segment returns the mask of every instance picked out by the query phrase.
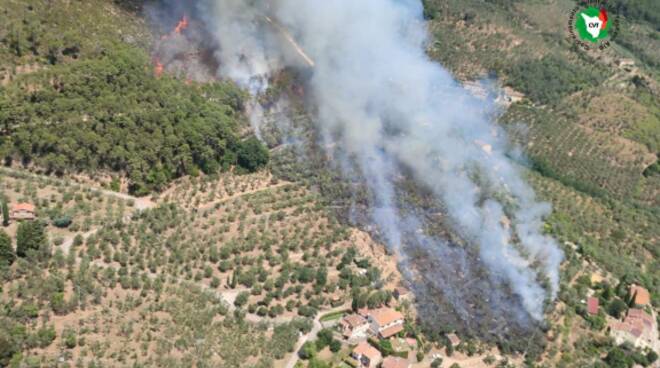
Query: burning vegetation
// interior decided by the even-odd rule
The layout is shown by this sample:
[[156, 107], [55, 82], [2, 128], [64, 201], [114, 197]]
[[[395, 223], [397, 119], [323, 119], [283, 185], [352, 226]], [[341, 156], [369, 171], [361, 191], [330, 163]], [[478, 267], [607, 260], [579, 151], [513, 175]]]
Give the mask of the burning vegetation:
[[153, 72], [155, 77], [160, 77], [166, 72], [183, 79], [188, 83], [195, 82], [207, 82], [216, 79], [218, 64], [213, 55], [217, 48], [215, 44], [207, 42], [211, 37], [204, 34], [204, 28], [196, 21], [192, 21], [189, 15], [185, 13], [178, 19], [175, 25], [156, 42], [153, 52]]
[[[509, 158], [506, 137], [491, 124], [492, 106], [471, 96], [440, 66], [429, 61], [418, 43], [424, 31], [415, 17], [419, 8], [403, 11], [388, 0], [380, 7], [360, 3], [357, 10], [343, 2], [319, 9], [286, 0], [274, 4], [235, 2], [202, 2], [193, 8], [177, 2], [180, 13], [174, 30], [157, 45], [156, 52], [166, 71], [194, 80], [201, 76], [229, 78], [254, 96], [248, 110], [257, 135], [270, 109], [300, 98], [291, 94], [268, 106], [260, 103], [270, 92], [272, 78], [282, 70], [292, 69], [308, 93], [303, 108], [312, 113], [310, 128], [315, 133], [293, 139], [319, 139], [324, 143], [317, 146], [340, 169], [337, 176], [357, 184], [346, 187], [350, 194], [346, 219], [369, 229], [397, 255], [420, 304], [421, 318], [430, 326], [448, 325], [466, 334], [502, 341], [535, 333], [543, 323], [545, 303], [555, 297], [558, 289], [558, 267], [563, 255], [553, 240], [541, 233], [542, 220], [550, 208], [536, 201], [533, 193]], [[449, 235], [425, 232], [433, 221], [424, 210], [439, 208]], [[425, 204], [412, 200], [417, 194], [423, 193], [429, 198]], [[355, 18], [355, 14], [370, 17], [370, 26]], [[210, 55], [213, 65], [199, 55]], [[275, 123], [285, 125], [290, 116]], [[376, 23], [380, 33], [370, 32]], [[404, 184], [400, 177], [412, 178]]]

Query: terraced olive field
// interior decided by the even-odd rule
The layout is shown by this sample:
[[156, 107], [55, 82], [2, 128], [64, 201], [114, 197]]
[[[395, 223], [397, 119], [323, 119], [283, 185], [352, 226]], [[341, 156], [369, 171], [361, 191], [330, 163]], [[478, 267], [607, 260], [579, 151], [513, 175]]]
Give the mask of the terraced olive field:
[[[73, 221], [65, 235], [72, 239], [66, 246], [55, 240], [53, 256], [18, 258], [14, 267], [5, 269], [2, 299], [12, 300], [11, 306], [0, 318], [10, 328], [0, 333], [2, 339], [11, 337], [22, 353], [13, 357], [29, 364], [138, 364], [168, 366], [186, 366], [202, 364], [231, 367], [268, 365], [283, 359], [292, 352], [299, 332], [311, 329], [311, 320], [321, 311], [338, 307], [350, 301], [351, 290], [371, 291], [374, 284], [397, 281], [398, 274], [392, 265], [378, 263], [369, 247], [383, 249], [359, 231], [345, 227], [327, 215], [318, 197], [299, 185], [277, 181], [264, 172], [244, 177], [230, 175], [181, 180], [148, 209], [122, 212], [111, 205], [117, 200], [113, 196], [81, 187], [56, 187], [64, 196], [50, 196], [46, 186], [52, 179], [35, 179], [34, 175], [2, 178], [5, 195], [24, 190], [38, 205], [52, 203], [55, 208], [67, 203], [63, 198], [93, 199], [92, 208], [105, 208], [100, 205], [107, 202], [108, 216], [102, 221], [91, 221], [81, 212], [70, 211]], [[60, 233], [53, 225], [46, 225], [49, 242]], [[40, 184], [41, 190], [31, 189]]]

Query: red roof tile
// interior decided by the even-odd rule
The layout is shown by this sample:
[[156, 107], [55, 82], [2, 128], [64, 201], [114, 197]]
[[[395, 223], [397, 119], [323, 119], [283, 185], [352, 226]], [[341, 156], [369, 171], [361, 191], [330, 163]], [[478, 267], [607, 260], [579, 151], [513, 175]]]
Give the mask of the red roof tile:
[[389, 356], [384, 359], [382, 364], [381, 367], [384, 368], [409, 368], [410, 366], [409, 362], [405, 359], [398, 357]]
[[391, 308], [384, 307], [373, 310], [369, 312], [369, 316], [380, 326], [385, 326], [398, 320], [403, 320], [403, 315], [399, 312]]
[[599, 305], [599, 299], [594, 297], [590, 297], [588, 298], [587, 299], [587, 312], [592, 315], [594, 315], [598, 313]]
[[648, 290], [640, 286], [634, 285], [632, 285], [630, 289], [630, 293], [633, 298], [634, 304], [637, 305], [646, 305], [650, 303], [650, 294]]
[[375, 348], [365, 341], [362, 341], [354, 348], [353, 353], [354, 354], [367, 357], [370, 361], [374, 362], [378, 360], [382, 357], [381, 353]]
[[381, 331], [380, 332], [381, 337], [384, 338], [388, 338], [394, 335], [395, 335], [404, 329], [403, 325], [402, 324], [399, 324], [386, 328]]
[[27, 203], [16, 203], [12, 205], [12, 210], [15, 211], [23, 211], [34, 212], [35, 208], [33, 204]]

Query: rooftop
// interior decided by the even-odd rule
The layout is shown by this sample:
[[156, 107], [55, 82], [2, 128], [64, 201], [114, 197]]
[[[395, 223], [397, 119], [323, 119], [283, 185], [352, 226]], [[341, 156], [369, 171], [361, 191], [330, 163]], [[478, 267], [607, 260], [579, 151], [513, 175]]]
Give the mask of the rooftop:
[[645, 305], [649, 304], [650, 300], [650, 294], [648, 290], [643, 287], [636, 285], [632, 285], [630, 288], [630, 293], [633, 299], [635, 305]]
[[385, 339], [395, 335], [404, 329], [404, 328], [402, 324], [397, 324], [392, 326], [391, 326], [380, 331], [380, 335]]
[[352, 328], [354, 328], [363, 325], [367, 323], [366, 319], [359, 315], [355, 314], [352, 314], [345, 317], [344, 316], [343, 322]]
[[391, 308], [385, 307], [375, 309], [369, 312], [369, 316], [380, 326], [384, 326], [394, 322], [398, 320], [403, 320], [403, 315], [399, 312]]
[[592, 315], [594, 315], [598, 313], [599, 305], [599, 299], [594, 297], [590, 297], [588, 298], [587, 299], [587, 312]]
[[460, 344], [461, 340], [455, 333], [450, 333], [452, 334], [448, 334], [447, 337], [453, 346], [458, 346], [456, 345]]
[[353, 354], [367, 357], [371, 361], [376, 361], [382, 357], [381, 353], [375, 348], [365, 341], [361, 341], [353, 350]]
[[634, 308], [629, 310], [627, 315], [623, 322], [616, 322], [612, 324], [612, 330], [619, 331], [625, 331], [636, 337], [640, 337], [645, 332], [652, 332], [653, 328], [653, 317], [649, 315], [643, 310]]
[[33, 204], [27, 203], [16, 203], [12, 205], [12, 210], [15, 211], [24, 211], [33, 212], [35, 211], [35, 207]]
[[384, 368], [407, 368], [411, 366], [407, 360], [400, 357], [389, 356], [384, 359], [382, 364], [381, 367]]

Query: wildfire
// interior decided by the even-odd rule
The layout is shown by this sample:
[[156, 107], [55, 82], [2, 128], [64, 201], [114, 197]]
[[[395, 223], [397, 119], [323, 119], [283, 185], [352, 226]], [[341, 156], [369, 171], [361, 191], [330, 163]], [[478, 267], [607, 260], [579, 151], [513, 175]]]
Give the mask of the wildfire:
[[174, 33], [179, 34], [184, 30], [188, 28], [189, 23], [188, 19], [186, 15], [184, 15], [178, 23], [174, 30]]
[[154, 62], [154, 74], [157, 78], [161, 77], [164, 71], [164, 65], [159, 61], [161, 60], [156, 59]]

